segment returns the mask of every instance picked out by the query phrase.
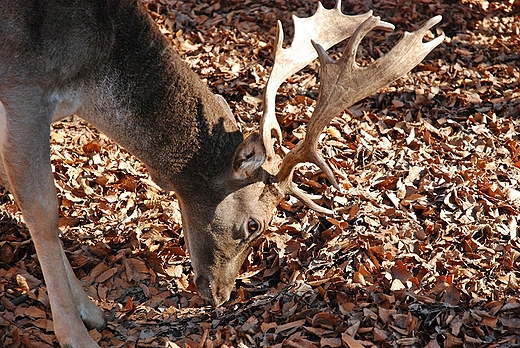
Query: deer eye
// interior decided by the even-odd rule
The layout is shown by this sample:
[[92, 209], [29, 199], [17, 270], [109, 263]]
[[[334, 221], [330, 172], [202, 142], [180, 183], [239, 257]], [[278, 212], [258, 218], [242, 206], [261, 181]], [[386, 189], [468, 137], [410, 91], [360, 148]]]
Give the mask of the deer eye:
[[250, 234], [252, 234], [256, 232], [260, 229], [260, 227], [259, 223], [255, 220], [251, 218], [248, 221], [247, 227], [249, 235]]

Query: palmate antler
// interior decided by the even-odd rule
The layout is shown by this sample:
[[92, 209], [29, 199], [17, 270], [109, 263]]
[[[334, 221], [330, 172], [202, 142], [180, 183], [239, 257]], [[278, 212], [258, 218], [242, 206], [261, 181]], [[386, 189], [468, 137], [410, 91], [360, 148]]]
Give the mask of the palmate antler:
[[[311, 41], [319, 43], [325, 50], [350, 37], [363, 22], [372, 16], [372, 11], [359, 15], [344, 15], [341, 11], [341, 0], [337, 0], [336, 8], [327, 10], [318, 2], [318, 9], [313, 16], [306, 18], [300, 18], [293, 15], [295, 35], [290, 47], [282, 48], [284, 37], [282, 25], [278, 20], [277, 33], [275, 41], [275, 52], [274, 63], [264, 94], [264, 109], [260, 125], [260, 129], [266, 149], [267, 159], [273, 159], [274, 153], [272, 135], [280, 142], [282, 137], [281, 130], [275, 115], [275, 99], [278, 88], [286, 79], [306, 66], [319, 56]], [[390, 23], [380, 22], [377, 27], [394, 30], [394, 26]]]
[[[279, 76], [286, 78], [301, 68], [305, 57], [307, 63], [311, 61], [307, 46], [312, 45], [316, 52], [313, 57], [319, 56], [321, 84], [317, 104], [309, 123], [306, 138], [285, 156], [276, 176], [280, 188], [283, 192], [294, 196], [316, 211], [331, 214], [331, 211], [318, 205], [292, 182], [294, 168], [298, 163], [307, 162], [314, 163], [323, 171], [334, 186], [339, 187], [332, 170], [317, 152], [317, 141], [324, 128], [337, 114], [392, 82], [412, 69], [424, 59], [426, 55], [444, 40], [443, 34], [426, 44], [421, 41], [430, 28], [442, 20], [441, 16], [434, 17], [414, 33], [406, 32], [404, 36], [390, 52], [366, 67], [360, 67], [355, 61], [357, 49], [364, 36], [375, 27], [392, 28], [390, 24], [381, 21], [370, 13], [360, 16], [349, 17], [341, 14], [339, 1], [336, 10], [324, 10], [321, 4], [316, 14], [312, 17], [305, 19], [309, 21], [326, 22], [331, 11], [333, 19], [342, 18], [343, 23], [351, 22], [338, 29], [333, 26], [327, 26], [332, 33], [325, 34], [321, 32], [306, 39], [309, 45], [304, 44], [303, 34], [297, 30], [303, 26], [304, 20], [295, 17], [295, 39], [290, 49], [281, 49], [282, 34], [278, 34], [273, 72], [284, 71], [270, 80], [265, 95], [265, 108], [261, 131], [268, 154], [268, 158], [274, 154], [271, 137], [274, 131], [276, 138], [281, 139], [281, 133], [274, 114], [274, 98], [277, 88], [283, 81]], [[345, 38], [352, 35], [341, 58], [337, 61], [330, 58], [324, 50], [340, 41]], [[282, 33], [280, 24], [278, 33]], [[304, 26], [309, 29], [312, 25]], [[357, 24], [360, 19], [363, 23]], [[351, 26], [356, 26], [354, 31]], [[324, 40], [325, 44], [319, 41]]]

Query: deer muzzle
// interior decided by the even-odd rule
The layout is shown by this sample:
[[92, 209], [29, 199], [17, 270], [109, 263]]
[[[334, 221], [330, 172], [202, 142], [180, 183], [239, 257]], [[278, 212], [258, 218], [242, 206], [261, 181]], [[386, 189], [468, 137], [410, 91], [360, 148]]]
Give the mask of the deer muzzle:
[[227, 301], [230, 297], [234, 285], [234, 281], [230, 284], [221, 284], [212, 276], [203, 275], [195, 277], [195, 284], [200, 296], [209, 304], [214, 307], [218, 307]]

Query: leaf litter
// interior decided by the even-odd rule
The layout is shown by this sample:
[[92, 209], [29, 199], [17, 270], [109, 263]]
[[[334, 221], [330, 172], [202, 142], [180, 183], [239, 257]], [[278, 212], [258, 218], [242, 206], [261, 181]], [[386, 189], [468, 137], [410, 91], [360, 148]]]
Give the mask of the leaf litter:
[[[517, 232], [520, 215], [520, 92], [519, 85], [520, 3], [516, 1], [459, 0], [455, 1], [345, 1], [342, 12], [356, 15], [371, 10], [397, 27], [393, 33], [370, 33], [358, 53], [359, 64], [367, 64], [388, 51], [405, 31], [411, 31], [436, 14], [443, 14], [443, 21], [432, 30], [446, 34], [446, 40], [410, 73], [334, 119], [324, 132], [319, 149], [333, 166], [342, 190], [338, 192], [314, 166], [300, 165], [294, 176], [299, 185], [336, 213], [332, 216], [319, 215], [290, 197], [283, 201], [263, 238], [255, 245], [243, 266], [230, 302], [218, 309], [207, 307], [195, 291], [189, 259], [185, 251], [179, 208], [174, 193], [164, 192], [151, 181], [143, 164], [78, 118], [70, 118], [53, 125], [51, 155], [60, 206], [60, 224], [64, 247], [78, 278], [84, 282], [88, 293], [110, 318], [106, 330], [89, 332], [101, 347], [506, 347], [520, 346], [520, 245]], [[261, 96], [270, 70], [276, 20], [282, 20], [288, 38], [292, 36], [291, 14], [307, 17], [316, 9], [317, 1], [201, 1], [149, 0], [145, 4], [172, 44], [213, 90], [227, 98], [244, 132], [256, 130], [261, 112]], [[27, 229], [9, 191], [0, 190], [0, 347], [57, 347], [45, 285]], [[277, 115], [285, 136], [278, 152], [285, 153], [303, 138], [316, 97], [319, 80], [316, 61], [282, 85], [277, 98]], [[324, 1], [325, 8], [334, 7], [333, 1]]]

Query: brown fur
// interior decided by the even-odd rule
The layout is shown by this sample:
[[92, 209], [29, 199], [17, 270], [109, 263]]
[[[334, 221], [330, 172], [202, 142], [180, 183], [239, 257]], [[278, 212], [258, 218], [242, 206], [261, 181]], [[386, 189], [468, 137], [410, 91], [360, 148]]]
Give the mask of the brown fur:
[[[175, 190], [180, 201], [184, 231], [192, 259], [197, 283], [202, 296], [217, 306], [228, 299], [236, 276], [250, 245], [266, 227], [275, 208], [282, 196], [275, 188], [264, 184], [269, 177], [260, 167], [265, 159], [265, 150], [258, 135], [244, 140], [228, 110], [178, 56], [142, 7], [134, 0], [0, 0], [0, 175], [19, 203], [36, 248], [48, 288], [56, 335], [62, 346], [95, 347], [80, 320], [88, 327], [101, 327], [105, 324], [102, 312], [88, 299], [75, 277], [58, 240], [58, 213], [49, 157], [49, 127], [51, 122], [75, 113], [94, 125], [144, 162], [156, 182], [167, 190]], [[253, 236], [247, 231], [250, 218], [258, 221], [263, 228]], [[272, 198], [261, 204], [257, 200], [261, 196]]]

